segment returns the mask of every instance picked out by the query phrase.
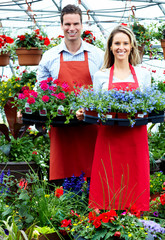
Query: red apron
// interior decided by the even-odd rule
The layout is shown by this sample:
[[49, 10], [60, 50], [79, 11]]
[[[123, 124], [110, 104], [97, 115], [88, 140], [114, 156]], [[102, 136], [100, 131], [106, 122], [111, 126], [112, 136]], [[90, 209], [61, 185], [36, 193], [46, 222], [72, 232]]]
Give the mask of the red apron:
[[[149, 153], [148, 146], [147, 129], [145, 125], [142, 126], [126, 127], [115, 125], [113, 126], [101, 125], [98, 132], [91, 176], [90, 192], [89, 199], [89, 206], [92, 207], [102, 209], [112, 209], [123, 210], [129, 208], [133, 205], [136, 206], [137, 210], [148, 211], [149, 207], [150, 186], [149, 183]], [[134, 79], [133, 83], [124, 82], [112, 83], [113, 79], [113, 72], [114, 66], [110, 70], [109, 85], [108, 89], [116, 88], [125, 90], [126, 88], [135, 89], [139, 87], [136, 75], [133, 67], [129, 66]]]
[[[80, 125], [75, 126], [71, 126], [65, 125], [61, 127], [51, 127], [50, 136], [51, 141], [50, 148], [50, 180], [58, 179], [62, 179], [67, 177], [71, 177], [74, 175], [79, 177], [83, 170], [86, 177], [90, 177], [93, 159], [93, 157], [98, 127], [95, 125], [86, 125], [80, 122]], [[92, 82], [89, 70], [88, 61], [88, 53], [84, 52], [85, 61], [63, 61], [63, 55], [61, 52], [60, 61], [60, 69], [58, 79], [62, 81], [66, 81], [72, 90], [73, 90], [74, 83], [72, 82], [76, 81], [81, 84], [86, 86], [88, 85], [92, 85]]]

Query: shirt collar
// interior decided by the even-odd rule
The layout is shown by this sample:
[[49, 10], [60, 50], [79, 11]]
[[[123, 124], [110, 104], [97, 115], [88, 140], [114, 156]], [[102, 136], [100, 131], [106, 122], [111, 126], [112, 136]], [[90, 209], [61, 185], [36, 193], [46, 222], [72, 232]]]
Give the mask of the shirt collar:
[[[81, 53], [85, 51], [91, 52], [89, 51], [91, 51], [90, 48], [90, 44], [88, 44], [85, 42], [81, 40], [81, 44], [82, 42], [80, 49], [75, 53], [77, 54]], [[70, 53], [67, 48], [64, 40], [62, 40], [61, 44], [59, 46], [59, 53], [63, 52], [61, 51], [65, 51], [69, 53]]]

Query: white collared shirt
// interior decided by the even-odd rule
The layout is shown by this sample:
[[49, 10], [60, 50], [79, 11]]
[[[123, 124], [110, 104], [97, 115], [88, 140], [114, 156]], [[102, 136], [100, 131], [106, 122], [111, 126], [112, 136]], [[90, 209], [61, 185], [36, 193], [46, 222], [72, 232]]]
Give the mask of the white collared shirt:
[[90, 44], [83, 41], [82, 42], [80, 49], [74, 54], [70, 53], [67, 48], [65, 44], [64, 39], [61, 44], [50, 49], [44, 53], [41, 60], [38, 69], [37, 81], [45, 80], [49, 77], [53, 77], [53, 79], [57, 79], [58, 77], [60, 66], [60, 55], [62, 51], [63, 53], [63, 57], [64, 61], [84, 61], [84, 51], [88, 51], [88, 58], [89, 70], [91, 75], [92, 81], [93, 79], [94, 73], [100, 69], [103, 63], [104, 53], [102, 50]]

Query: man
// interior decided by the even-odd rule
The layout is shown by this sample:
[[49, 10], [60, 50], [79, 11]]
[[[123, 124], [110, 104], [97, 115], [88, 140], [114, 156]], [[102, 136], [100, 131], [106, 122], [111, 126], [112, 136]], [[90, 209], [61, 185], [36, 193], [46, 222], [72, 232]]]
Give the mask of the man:
[[[94, 46], [82, 41], [81, 37], [82, 25], [82, 13], [80, 8], [74, 5], [69, 4], [62, 9], [61, 16], [61, 27], [64, 33], [64, 41], [59, 45], [45, 52], [39, 65], [38, 74], [38, 81], [44, 80], [51, 76], [54, 79], [58, 79], [63, 82], [63, 81], [67, 82], [72, 91], [74, 86], [73, 82], [78, 82], [79, 84], [87, 86], [92, 84], [92, 79], [95, 72], [101, 68], [103, 61], [104, 52]], [[79, 176], [83, 171], [87, 177], [90, 177], [93, 157], [96, 136], [97, 134], [97, 126], [84, 124], [80, 123], [80, 125], [74, 126], [65, 125], [61, 127], [51, 127], [50, 136], [51, 143], [50, 146], [50, 180], [61, 179], [73, 176], [71, 175]]]

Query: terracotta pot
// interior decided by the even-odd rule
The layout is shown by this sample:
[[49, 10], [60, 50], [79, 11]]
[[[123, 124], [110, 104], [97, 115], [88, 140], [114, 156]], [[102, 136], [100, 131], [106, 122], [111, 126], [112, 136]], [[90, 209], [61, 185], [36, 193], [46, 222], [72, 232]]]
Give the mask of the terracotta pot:
[[39, 169], [38, 165], [34, 162], [8, 162], [4, 163], [0, 163], [0, 173], [3, 169], [5, 174], [7, 174], [8, 170], [10, 170], [10, 175], [12, 175], [16, 178], [15, 179], [21, 180], [20, 179], [25, 177], [26, 173], [30, 173], [28, 172], [34, 170], [34, 172], [37, 172]]
[[18, 48], [16, 51], [16, 53], [18, 57], [18, 61], [20, 66], [29, 66], [38, 65], [41, 59], [42, 55], [42, 50], [38, 49], [39, 48], [32, 47], [32, 48], [28, 50], [25, 48]]
[[5, 66], [9, 64], [10, 54], [8, 53], [4, 54], [0, 54], [0, 66]]
[[163, 52], [164, 58], [165, 60], [165, 39], [162, 39], [161, 42], [161, 47], [163, 48]]

